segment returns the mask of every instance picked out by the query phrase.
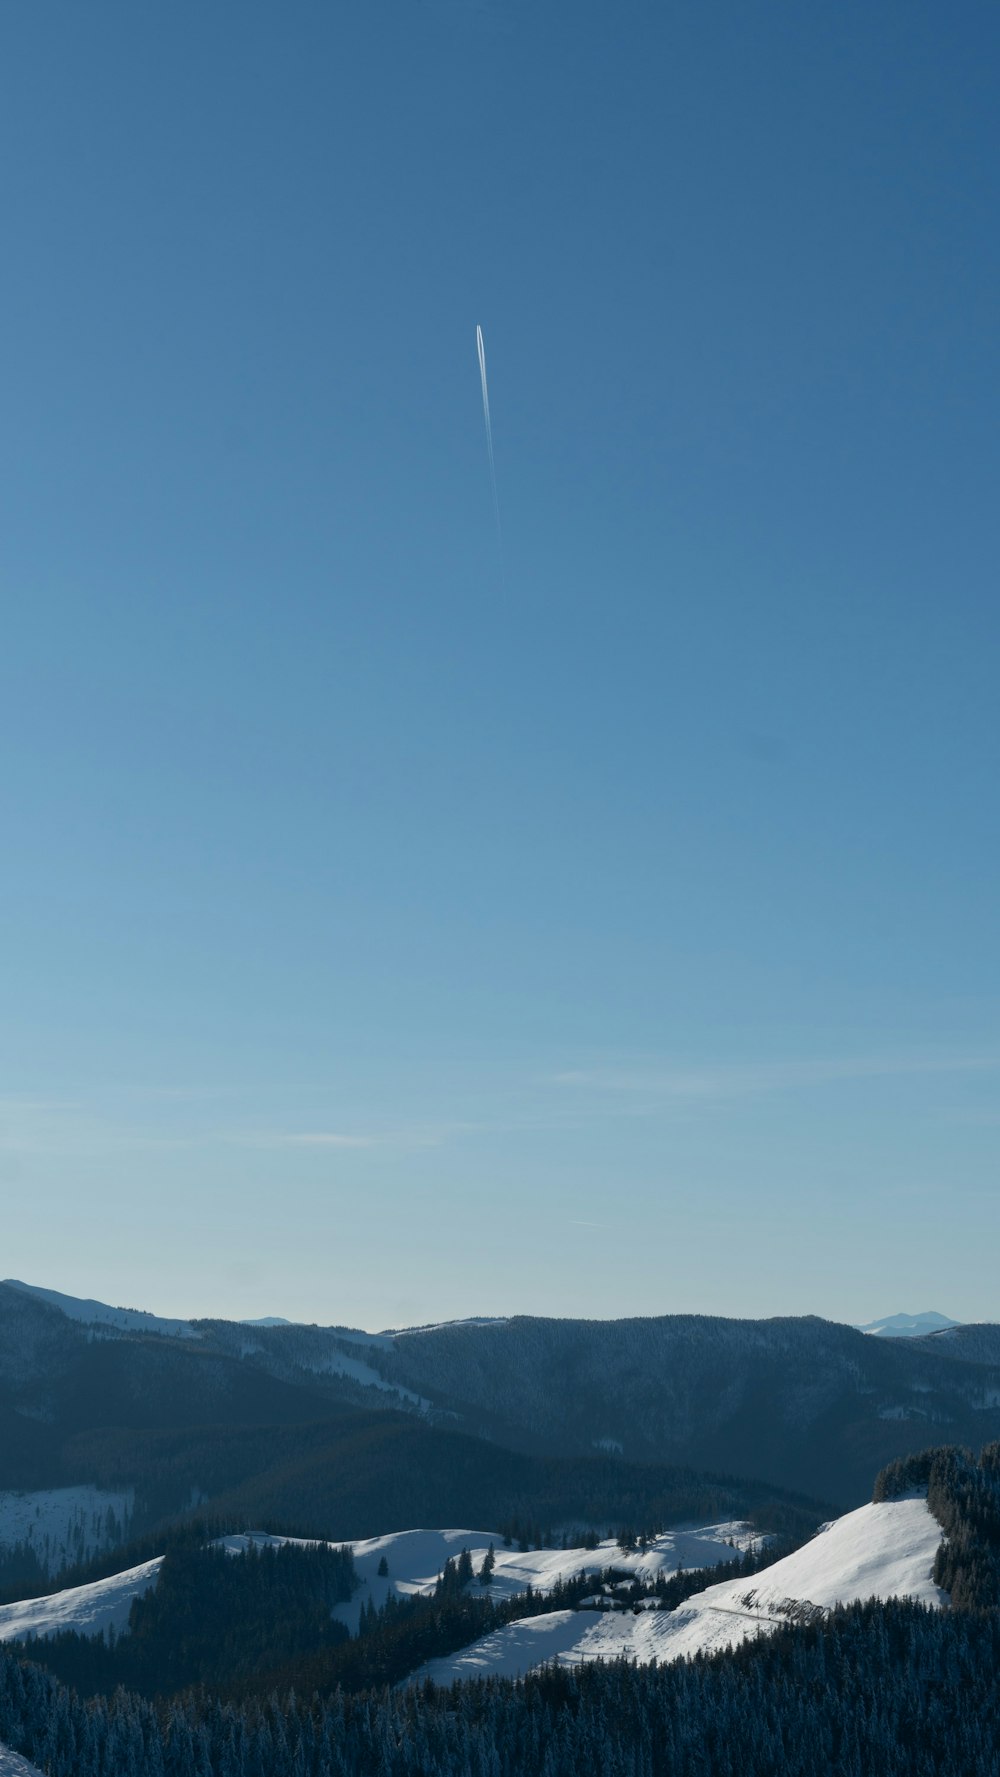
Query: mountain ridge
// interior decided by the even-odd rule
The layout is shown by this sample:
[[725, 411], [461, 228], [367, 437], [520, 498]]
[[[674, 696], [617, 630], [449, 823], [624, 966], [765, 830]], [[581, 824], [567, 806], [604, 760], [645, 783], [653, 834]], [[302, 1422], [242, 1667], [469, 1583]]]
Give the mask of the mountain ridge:
[[[1000, 1436], [1000, 1326], [952, 1326], [922, 1337], [884, 1338], [814, 1316], [746, 1320], [678, 1314], [607, 1321], [523, 1316], [459, 1321], [375, 1336], [358, 1329], [211, 1321], [179, 1323], [86, 1302], [69, 1314], [59, 1294], [16, 1283], [0, 1285], [0, 1432], [8, 1459], [0, 1464], [0, 1485], [50, 1487], [97, 1478], [68, 1470], [56, 1452], [77, 1438], [78, 1455], [95, 1436], [162, 1438], [187, 1429], [282, 1426], [294, 1446], [291, 1428], [329, 1420], [370, 1439], [384, 1416], [536, 1457], [615, 1455], [628, 1462], [743, 1476], [848, 1507], [866, 1496], [870, 1474], [915, 1447], [948, 1441], [975, 1447]], [[205, 1490], [195, 1461], [190, 1485]], [[133, 1484], [119, 1469], [112, 1484], [117, 1486]]]

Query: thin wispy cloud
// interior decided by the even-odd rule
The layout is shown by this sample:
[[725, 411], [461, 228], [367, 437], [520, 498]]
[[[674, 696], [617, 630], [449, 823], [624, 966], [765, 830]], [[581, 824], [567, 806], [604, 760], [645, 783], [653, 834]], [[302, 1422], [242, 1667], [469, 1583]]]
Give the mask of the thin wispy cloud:
[[445, 1136], [438, 1130], [407, 1129], [361, 1132], [317, 1129], [313, 1130], [264, 1130], [230, 1131], [211, 1138], [235, 1146], [267, 1150], [300, 1150], [357, 1151], [384, 1148], [414, 1148], [438, 1146]]
[[551, 1077], [554, 1085], [625, 1098], [643, 1097], [661, 1102], [707, 1101], [787, 1092], [842, 1083], [954, 1075], [1000, 1073], [1000, 1055], [894, 1054], [697, 1067], [650, 1063], [642, 1066], [606, 1066], [562, 1071]]
[[[200, 1113], [203, 1102], [253, 1093], [254, 1087], [220, 1088], [144, 1088], [133, 1095], [94, 1093], [90, 1099], [0, 1098], [0, 1151], [57, 1156], [87, 1156], [162, 1149], [237, 1149], [294, 1153], [345, 1153], [384, 1150], [400, 1153], [440, 1148], [453, 1142], [535, 1127], [533, 1118], [442, 1117], [418, 1121], [394, 1121], [389, 1113], [353, 1128], [334, 1119], [307, 1123], [286, 1106], [287, 1124], [275, 1104], [272, 1124], [208, 1120]], [[288, 1094], [284, 1085], [278, 1097]]]
[[306, 1131], [302, 1132], [291, 1132], [261, 1137], [255, 1145], [278, 1147], [335, 1149], [348, 1150], [368, 1149], [385, 1144], [391, 1138], [379, 1135], [353, 1134], [331, 1131]]
[[0, 1101], [0, 1117], [7, 1115], [46, 1115], [51, 1113], [74, 1112], [84, 1108], [82, 1100], [38, 1097], [32, 1098], [2, 1097]]

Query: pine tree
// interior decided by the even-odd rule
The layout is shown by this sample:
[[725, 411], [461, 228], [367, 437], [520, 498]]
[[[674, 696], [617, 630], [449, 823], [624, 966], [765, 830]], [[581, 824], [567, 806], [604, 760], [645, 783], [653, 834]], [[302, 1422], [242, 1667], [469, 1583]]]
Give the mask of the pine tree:
[[460, 1588], [465, 1586], [473, 1579], [473, 1565], [471, 1555], [467, 1548], [463, 1548], [458, 1559], [457, 1570], [457, 1582]]

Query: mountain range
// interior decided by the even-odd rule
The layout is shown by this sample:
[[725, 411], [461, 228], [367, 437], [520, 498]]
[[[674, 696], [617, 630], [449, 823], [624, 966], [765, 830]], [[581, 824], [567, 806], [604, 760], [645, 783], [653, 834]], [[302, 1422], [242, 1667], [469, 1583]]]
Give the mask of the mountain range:
[[873, 1473], [897, 1455], [943, 1442], [975, 1446], [1000, 1436], [1000, 1328], [990, 1324], [887, 1339], [814, 1317], [754, 1321], [690, 1315], [609, 1321], [521, 1318], [469, 1321], [377, 1334], [351, 1328], [177, 1320], [77, 1299], [12, 1280], [0, 1285], [0, 1489], [92, 1486], [137, 1494], [133, 1528], [194, 1508], [297, 1521], [296, 1528], [362, 1537], [423, 1523], [606, 1517], [611, 1503], [671, 1499], [679, 1471], [715, 1476], [717, 1516], [748, 1509], [748, 1499], [722, 1498], [718, 1477], [752, 1477], [758, 1502], [797, 1494], [846, 1510], [867, 1498]]

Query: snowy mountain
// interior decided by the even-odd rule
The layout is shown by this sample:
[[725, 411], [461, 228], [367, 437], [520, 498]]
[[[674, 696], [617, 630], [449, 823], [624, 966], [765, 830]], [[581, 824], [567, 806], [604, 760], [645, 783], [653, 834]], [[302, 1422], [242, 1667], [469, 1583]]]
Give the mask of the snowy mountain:
[[145, 1332], [186, 1339], [201, 1337], [189, 1321], [162, 1317], [138, 1309], [113, 1307], [96, 1300], [75, 1298], [53, 1290], [27, 1284], [15, 1279], [5, 1279], [4, 1285], [52, 1306], [71, 1319], [95, 1328], [106, 1328], [132, 1332]]
[[663, 1663], [703, 1653], [715, 1653], [791, 1622], [808, 1622], [839, 1604], [904, 1596], [939, 1608], [948, 1605], [947, 1597], [931, 1580], [931, 1568], [943, 1534], [923, 1498], [868, 1504], [823, 1528], [811, 1542], [750, 1580], [727, 1581], [696, 1594], [672, 1612], [654, 1609], [599, 1615], [586, 1610], [563, 1610], [514, 1621], [455, 1654], [432, 1661], [413, 1676], [448, 1684], [459, 1678], [520, 1675], [544, 1663], [578, 1664], [599, 1659]]
[[935, 1311], [927, 1311], [914, 1315], [899, 1313], [859, 1326], [857, 1331], [880, 1337], [922, 1337], [948, 1329], [957, 1327], [961, 1324]]

